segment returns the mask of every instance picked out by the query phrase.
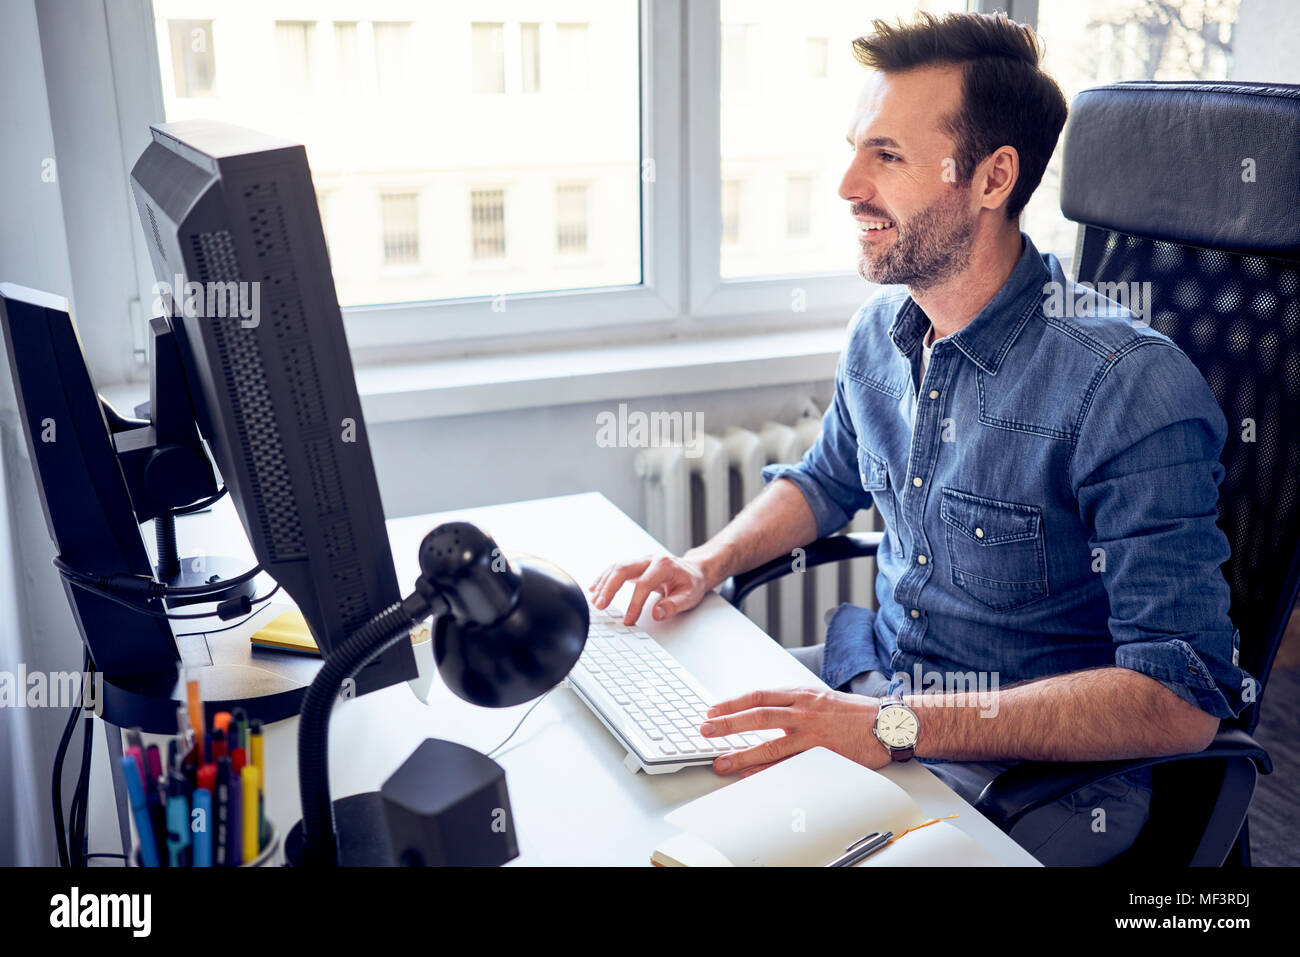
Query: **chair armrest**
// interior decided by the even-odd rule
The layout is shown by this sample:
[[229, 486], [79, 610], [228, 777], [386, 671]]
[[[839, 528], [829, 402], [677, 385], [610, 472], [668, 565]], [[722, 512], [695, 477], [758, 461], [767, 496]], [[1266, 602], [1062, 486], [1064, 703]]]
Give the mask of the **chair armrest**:
[[1170, 762], [1204, 759], [1250, 759], [1264, 775], [1272, 772], [1272, 764], [1268, 755], [1248, 734], [1238, 729], [1220, 730], [1207, 749], [1197, 753], [1112, 761], [1080, 762], [1022, 762], [1006, 770], [988, 783], [973, 806], [1005, 832], [1029, 812], [1119, 773]]
[[[821, 538], [805, 546], [802, 567], [809, 568], [859, 557], [870, 557], [876, 555], [884, 533], [877, 531], [849, 533]], [[793, 572], [794, 562], [790, 556], [782, 556], [725, 580], [717, 591], [735, 607], [754, 590]]]

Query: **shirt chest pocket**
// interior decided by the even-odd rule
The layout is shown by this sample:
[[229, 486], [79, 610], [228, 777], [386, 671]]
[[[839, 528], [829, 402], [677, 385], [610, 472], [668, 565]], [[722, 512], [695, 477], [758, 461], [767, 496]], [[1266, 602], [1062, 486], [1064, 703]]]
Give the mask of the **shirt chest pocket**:
[[943, 521], [953, 584], [981, 604], [998, 611], [1011, 610], [1044, 598], [1048, 595], [1042, 514], [1039, 507], [990, 499], [943, 487], [940, 514]]
[[873, 503], [879, 512], [884, 522], [886, 530], [896, 550], [901, 547], [896, 525], [897, 515], [894, 499], [894, 489], [890, 486], [887, 461], [859, 444], [858, 449], [858, 460], [861, 484], [864, 490], [871, 493]]

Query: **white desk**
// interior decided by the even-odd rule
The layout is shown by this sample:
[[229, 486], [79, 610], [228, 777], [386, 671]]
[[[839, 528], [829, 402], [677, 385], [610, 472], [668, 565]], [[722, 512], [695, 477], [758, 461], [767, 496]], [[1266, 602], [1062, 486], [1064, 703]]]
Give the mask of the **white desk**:
[[[651, 849], [676, 831], [662, 819], [671, 809], [736, 779], [703, 767], [657, 776], [630, 773], [623, 764], [624, 750], [568, 687], [556, 687], [536, 709], [497, 760], [505, 769], [521, 854], [515, 863], [541, 865], [648, 865]], [[418, 575], [417, 546], [428, 530], [448, 519], [471, 521], [493, 536], [504, 550], [531, 553], [567, 569], [584, 589], [610, 561], [664, 549], [646, 532], [598, 492], [392, 520], [387, 524], [399, 581], [406, 594]], [[444, 738], [487, 752], [508, 735], [530, 704], [499, 710], [478, 708], [455, 697], [435, 674], [426, 705], [404, 684], [336, 704], [331, 727], [330, 763], [333, 798], [376, 789], [426, 737]], [[664, 624], [651, 620], [648, 605], [638, 624], [672, 651], [717, 697], [728, 697], [759, 688], [822, 683], [738, 611], [712, 593], [699, 607]], [[905, 789], [929, 816], [959, 815], [954, 823], [1007, 865], [1034, 866], [1037, 861], [916, 761], [882, 771]], [[301, 816], [296, 771], [297, 718], [268, 726], [266, 736], [268, 816], [283, 833]], [[180, 526], [182, 551], [202, 541], [207, 552], [249, 555], [228, 500], [214, 515], [191, 517]], [[211, 639], [246, 641], [257, 623]], [[626, 607], [627, 586], [614, 601]]]

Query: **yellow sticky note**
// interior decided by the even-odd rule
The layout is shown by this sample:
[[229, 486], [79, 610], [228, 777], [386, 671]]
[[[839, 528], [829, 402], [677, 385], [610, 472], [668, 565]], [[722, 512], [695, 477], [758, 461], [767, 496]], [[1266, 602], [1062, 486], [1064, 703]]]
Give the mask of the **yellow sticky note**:
[[267, 649], [315, 655], [321, 654], [303, 615], [298, 610], [290, 610], [281, 614], [251, 636], [251, 642], [253, 646]]

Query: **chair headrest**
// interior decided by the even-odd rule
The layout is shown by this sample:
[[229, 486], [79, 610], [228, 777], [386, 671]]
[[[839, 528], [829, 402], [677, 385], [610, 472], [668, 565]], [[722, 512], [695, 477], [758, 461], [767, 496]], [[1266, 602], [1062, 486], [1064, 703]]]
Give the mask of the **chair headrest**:
[[1074, 222], [1177, 243], [1288, 258], [1300, 258], [1300, 85], [1218, 82], [1214, 83], [1135, 81], [1083, 90], [1074, 100], [1064, 133], [1061, 204], [1063, 214]]

